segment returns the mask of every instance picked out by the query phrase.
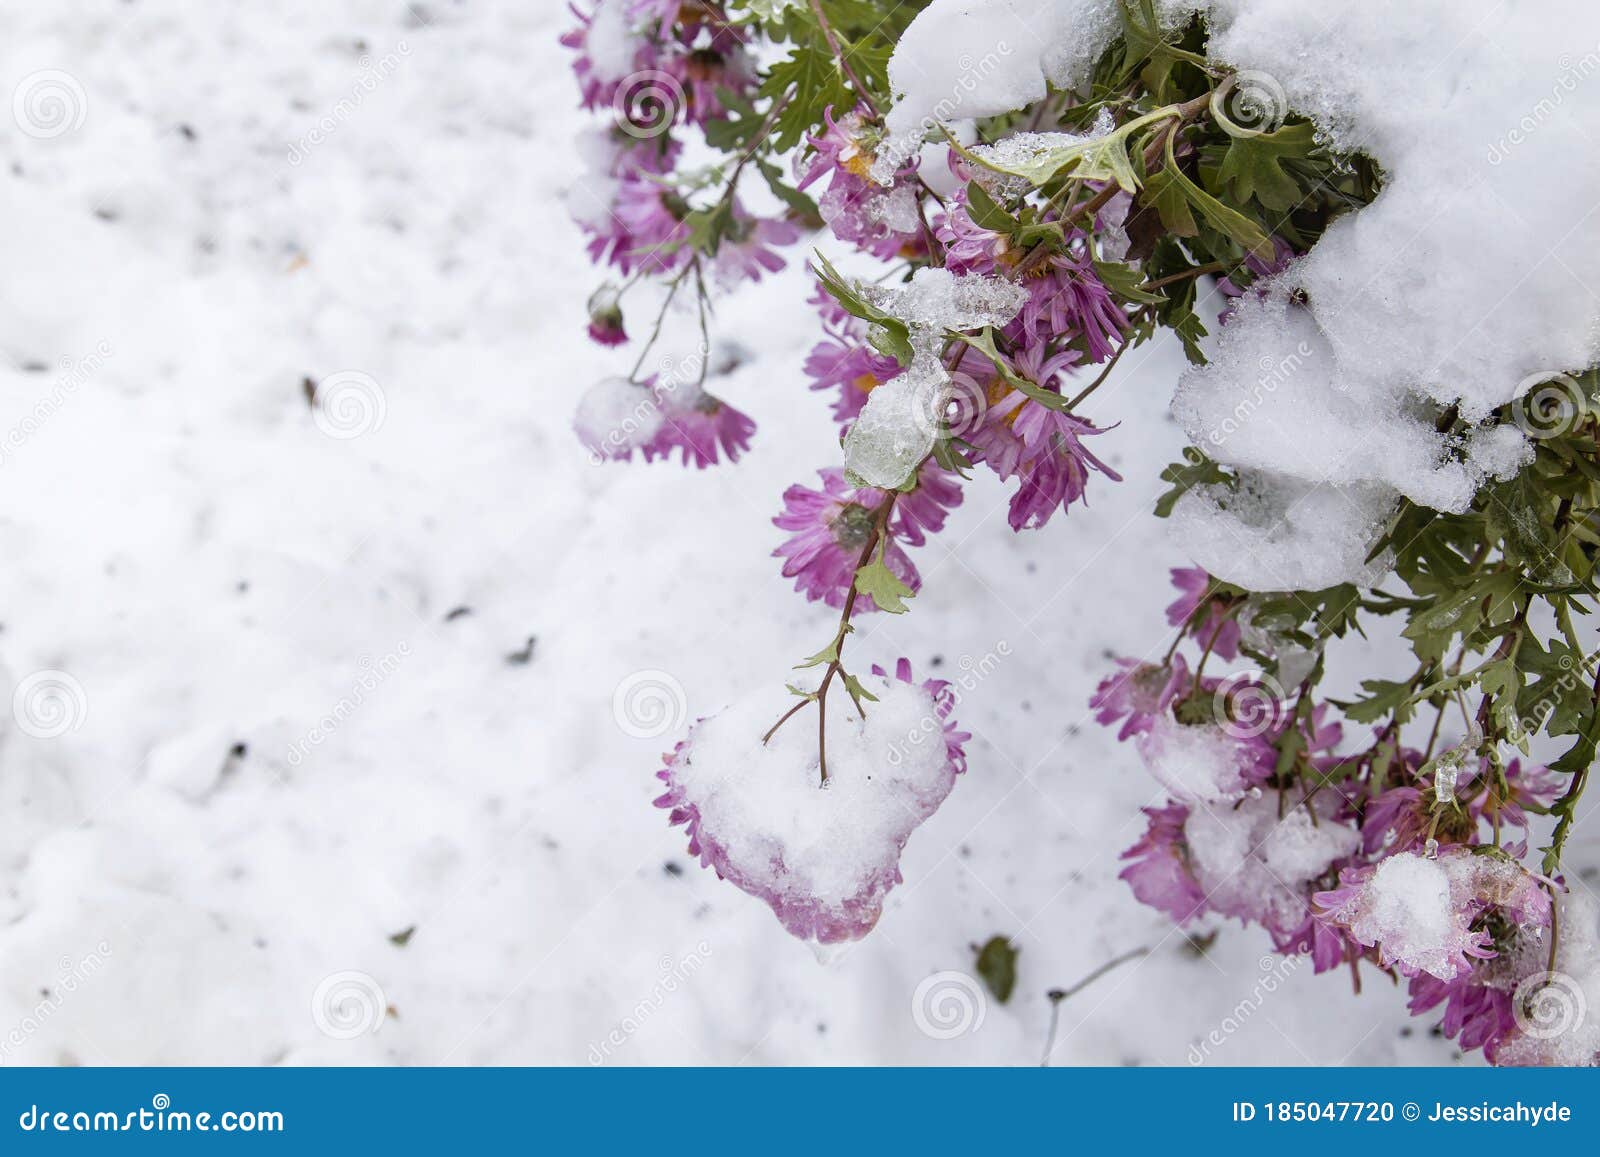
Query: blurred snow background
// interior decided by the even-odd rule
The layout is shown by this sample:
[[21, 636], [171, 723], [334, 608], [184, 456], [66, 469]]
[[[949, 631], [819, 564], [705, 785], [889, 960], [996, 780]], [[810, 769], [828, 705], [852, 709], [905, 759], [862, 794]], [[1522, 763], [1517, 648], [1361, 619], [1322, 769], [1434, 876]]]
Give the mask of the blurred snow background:
[[[646, 680], [682, 688], [689, 718], [716, 709], [825, 642], [834, 616], [794, 595], [771, 557], [780, 490], [839, 457], [824, 399], [805, 390], [798, 364], [816, 333], [800, 268], [719, 304], [713, 388], [762, 424], [749, 459], [714, 471], [591, 465], [568, 426], [578, 391], [633, 360], [587, 342], [583, 301], [596, 280], [559, 198], [576, 169], [574, 90], [556, 37], [570, 19], [558, 3], [287, 2], [268, 7], [79, 0], [0, 14], [0, 253], [0, 681], [47, 714], [0, 722], [0, 1061], [7, 1063], [1038, 1063], [1050, 1014], [1047, 996], [1129, 949], [1152, 948], [1062, 1004], [1056, 1064], [1447, 1062], [1454, 1050], [1405, 1015], [1403, 993], [1266, 959], [1265, 938], [1228, 927], [1201, 953], [1115, 878], [1156, 786], [1085, 709], [1110, 653], [1159, 654], [1166, 646], [1167, 567], [1184, 563], [1148, 509], [1182, 437], [1166, 413], [1182, 356], [1164, 344], [1136, 352], [1102, 393], [1124, 424], [1096, 445], [1127, 478], [1042, 533], [1017, 537], [1005, 526], [1003, 490], [980, 477], [946, 533], [916, 556], [926, 587], [907, 618], [864, 620], [851, 648], [863, 659], [911, 658], [920, 674], [993, 668], [962, 697], [972, 771], [906, 850], [905, 877], [872, 937], [823, 966], [767, 910], [695, 866], [651, 802], [657, 757], [681, 732], [619, 724], [613, 694]], [[994, 933], [1020, 946], [1018, 992], [1003, 1007], [957, 976]], [[1571, 855], [1592, 872], [1600, 845], [1580, 824]], [[678, 318], [664, 351], [690, 351], [693, 323]]]

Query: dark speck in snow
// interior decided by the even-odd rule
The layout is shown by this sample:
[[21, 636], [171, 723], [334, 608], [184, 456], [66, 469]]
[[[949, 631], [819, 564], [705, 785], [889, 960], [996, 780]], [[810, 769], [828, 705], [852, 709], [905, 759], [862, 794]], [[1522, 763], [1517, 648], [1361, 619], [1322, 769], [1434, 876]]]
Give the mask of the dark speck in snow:
[[537, 643], [537, 636], [529, 636], [525, 644], [520, 650], [509, 653], [506, 657], [506, 663], [513, 665], [528, 665], [533, 659]]
[[451, 622], [463, 617], [470, 615], [472, 612], [470, 607], [462, 605], [454, 608], [447, 613], [444, 617], [444, 622]]

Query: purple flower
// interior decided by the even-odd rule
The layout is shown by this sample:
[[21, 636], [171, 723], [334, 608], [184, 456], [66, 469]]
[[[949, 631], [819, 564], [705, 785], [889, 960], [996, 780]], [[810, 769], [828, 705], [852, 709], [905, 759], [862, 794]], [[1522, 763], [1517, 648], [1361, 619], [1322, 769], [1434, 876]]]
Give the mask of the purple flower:
[[724, 453], [733, 462], [748, 447], [755, 425], [746, 415], [700, 388], [660, 383], [653, 377], [640, 384], [614, 377], [591, 386], [580, 401], [574, 429], [597, 462], [604, 460], [628, 461], [637, 450], [649, 463], [658, 457], [668, 459], [678, 450], [684, 464], [703, 468], [716, 464]]
[[[833, 607], [842, 607], [871, 533], [876, 510], [885, 498], [883, 492], [872, 488], [854, 489], [845, 481], [842, 469], [832, 468], [819, 471], [824, 489], [815, 490], [796, 484], [784, 491], [784, 511], [772, 520], [781, 529], [795, 532], [772, 553], [785, 559], [782, 575], [796, 580], [796, 586], [810, 601], [820, 600]], [[889, 570], [912, 590], [920, 589], [920, 575], [891, 533], [884, 542], [884, 559]], [[859, 595], [854, 606], [858, 612], [878, 609], [870, 595]]]
[[657, 391], [662, 398], [664, 425], [656, 440], [643, 448], [646, 461], [651, 460], [653, 451], [668, 459], [674, 449], [680, 451], [683, 465], [692, 464], [701, 469], [719, 463], [719, 452], [733, 462], [748, 448], [756, 425], [748, 416], [710, 393], [699, 389], [685, 389], [681, 397]]
[[1210, 575], [1201, 567], [1172, 568], [1170, 573], [1173, 585], [1181, 592], [1180, 597], [1166, 608], [1168, 624], [1179, 628], [1189, 623], [1189, 630], [1203, 647], [1207, 646], [1221, 658], [1230, 661], [1236, 659], [1241, 630], [1237, 623], [1221, 606], [1214, 602], [1205, 618], [1190, 622], [1202, 602], [1212, 593]]
[[611, 105], [621, 81], [630, 74], [646, 67], [647, 41], [634, 29], [622, 4], [599, 0], [588, 13], [570, 3], [569, 7], [579, 25], [560, 36], [560, 44], [574, 51], [573, 69], [577, 77], [583, 108], [607, 108]]
[[1205, 910], [1205, 893], [1189, 870], [1183, 832], [1189, 811], [1179, 803], [1160, 808], [1143, 808], [1150, 822], [1144, 836], [1122, 854], [1121, 859], [1135, 861], [1120, 873], [1120, 878], [1126, 880], [1140, 901], [1169, 915], [1176, 923], [1183, 924]]
[[982, 425], [969, 438], [974, 447], [1003, 480], [1018, 476], [1022, 483], [1010, 503], [1008, 522], [1015, 531], [1045, 526], [1057, 509], [1063, 510], [1084, 497], [1090, 471], [1097, 471], [1116, 482], [1122, 477], [1088, 450], [1082, 439], [1106, 432], [1087, 421], [1041, 404], [1018, 391], [1012, 391], [990, 407]]
[[1483, 1048], [1486, 1058], [1493, 1062], [1498, 1045], [1517, 1030], [1511, 990], [1487, 986], [1470, 973], [1445, 981], [1424, 972], [1410, 978], [1408, 1010], [1414, 1015], [1422, 1015], [1444, 1002], [1445, 1009], [1440, 1028], [1446, 1037], [1455, 1038], [1462, 1049]]
[[1319, 974], [1340, 966], [1349, 954], [1352, 944], [1339, 927], [1328, 923], [1314, 913], [1308, 913], [1303, 921], [1295, 928], [1282, 931], [1270, 930], [1276, 951], [1286, 955], [1310, 955], [1314, 972]]
[[1446, 982], [1468, 974], [1476, 961], [1496, 956], [1492, 933], [1483, 917], [1493, 911], [1514, 924], [1548, 923], [1550, 911], [1549, 899], [1539, 881], [1511, 860], [1490, 855], [1476, 855], [1466, 847], [1452, 846], [1429, 858], [1404, 850], [1374, 863], [1342, 869], [1338, 887], [1312, 897], [1329, 921], [1343, 926], [1356, 942], [1377, 949], [1379, 962], [1409, 978], [1424, 972]]
[[714, 257], [714, 268], [718, 281], [725, 286], [731, 286], [744, 279], [759, 281], [765, 272], [776, 272], [784, 267], [785, 261], [771, 247], [793, 244], [800, 237], [800, 230], [788, 221], [773, 219], [758, 219], [745, 214], [736, 201], [733, 207], [733, 225], [729, 236], [723, 238]]
[[807, 139], [811, 151], [800, 172], [797, 188], [804, 190], [826, 175], [830, 183], [818, 203], [819, 213], [837, 237], [883, 259], [920, 253], [923, 249], [919, 200], [914, 185], [914, 164], [901, 169], [891, 186], [883, 187], [870, 177], [879, 131], [867, 122], [864, 110], [853, 111], [836, 120], [830, 107], [823, 115], [827, 127], [822, 134]]
[[1181, 655], [1174, 655], [1169, 665], [1155, 665], [1128, 658], [1117, 658], [1118, 671], [1101, 682], [1090, 700], [1097, 722], [1104, 727], [1124, 719], [1117, 736], [1119, 742], [1149, 732], [1157, 718], [1164, 716], [1175, 698], [1187, 690], [1189, 683], [1187, 667]]
[[859, 414], [871, 390], [898, 375], [902, 370], [898, 362], [877, 352], [865, 342], [865, 324], [842, 310], [830, 295], [819, 289], [819, 296], [812, 299], [821, 307], [825, 337], [811, 348], [802, 366], [813, 390], [838, 389], [838, 395], [832, 402], [834, 419], [847, 424]]
[[[1030, 294], [1018, 317], [1005, 328], [1005, 336], [1019, 347], [1040, 346], [1079, 335], [1091, 363], [1100, 363], [1112, 355], [1131, 325], [1112, 294], [1095, 273], [1088, 240], [1081, 230], [1073, 229], [1066, 234], [1066, 247], [1026, 273], [1021, 283]], [[1011, 247], [1007, 238], [975, 224], [968, 213], [964, 192], [957, 194], [936, 227], [936, 234], [946, 247], [946, 264], [953, 272], [1006, 275], [1026, 254]]]
[[890, 522], [890, 533], [896, 539], [912, 546], [923, 546], [927, 536], [942, 530], [949, 511], [962, 502], [962, 490], [955, 475], [929, 460], [919, 470], [916, 487], [899, 495]]
[[[878, 666], [866, 682], [876, 696], [859, 725], [829, 728], [827, 739], [832, 792], [816, 790], [816, 731], [784, 728], [764, 739], [750, 740], [746, 733], [761, 736], [767, 697], [734, 706], [722, 715], [699, 720], [656, 773], [666, 786], [654, 805], [669, 810], [669, 823], [686, 827], [689, 853], [739, 889], [767, 903], [787, 931], [800, 939], [828, 944], [862, 938], [877, 924], [886, 894], [901, 881], [899, 858], [912, 832], [941, 806], [965, 767], [964, 745], [970, 738], [951, 718], [955, 695], [942, 680], [915, 683], [909, 661], [900, 659], [892, 677]], [[901, 732], [907, 708], [919, 714], [930, 707], [910, 732]], [[877, 710], [901, 711], [875, 724]]]

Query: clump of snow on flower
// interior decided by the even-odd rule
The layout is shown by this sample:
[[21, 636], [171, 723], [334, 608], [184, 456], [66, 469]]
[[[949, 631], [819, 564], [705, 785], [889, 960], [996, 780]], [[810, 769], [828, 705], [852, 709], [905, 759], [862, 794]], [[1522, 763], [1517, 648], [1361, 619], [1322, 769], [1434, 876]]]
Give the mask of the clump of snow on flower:
[[[1185, 545], [1212, 544], [1202, 564], [1223, 579], [1256, 589], [1373, 580], [1365, 549], [1399, 494], [1441, 510], [1462, 511], [1486, 477], [1508, 475], [1528, 453], [1515, 430], [1481, 431], [1456, 445], [1434, 428], [1439, 407], [1457, 405], [1461, 418], [1478, 423], [1523, 393], [1534, 377], [1584, 369], [1600, 356], [1594, 297], [1577, 272], [1600, 264], [1600, 221], [1590, 211], [1596, 171], [1590, 142], [1600, 135], [1600, 97], [1570, 58], [1571, 45], [1600, 45], [1600, 8], [1584, 0], [1552, 0], [1535, 20], [1494, 0], [1422, 0], [1398, 10], [1341, 0], [1167, 0], [1156, 5], [1164, 22], [1204, 12], [1214, 62], [1241, 70], [1237, 82], [1274, 121], [1293, 110], [1310, 118], [1332, 149], [1369, 154], [1383, 170], [1384, 188], [1373, 203], [1334, 222], [1310, 252], [1265, 283], [1262, 301], [1243, 304], [1219, 331], [1209, 365], [1192, 368], [1180, 383], [1174, 408], [1189, 437], [1213, 458], [1236, 468], [1257, 499], [1234, 506], [1201, 492], [1178, 504], [1174, 522]], [[1043, 97], [1046, 83], [1075, 88], [1121, 27], [1111, 0], [936, 0], [912, 22], [891, 60], [890, 160], [933, 123], [1013, 111]], [[1333, 492], [1313, 516], [1297, 508], [1312, 490]], [[1275, 525], [1298, 511], [1298, 524], [1287, 533]]]
[[827, 725], [827, 783], [822, 785], [813, 705], [778, 729], [767, 744], [761, 738], [795, 701], [781, 692], [763, 691], [744, 698], [721, 713], [697, 723], [660, 773], [669, 789], [656, 803], [672, 809], [672, 822], [688, 825], [691, 852], [736, 886], [768, 903], [790, 934], [824, 944], [861, 938], [877, 924], [887, 892], [900, 881], [899, 857], [913, 831], [944, 802], [965, 764], [959, 743], [966, 738], [945, 723], [950, 707], [947, 685], [939, 682], [911, 683], [903, 667], [900, 679], [865, 679], [877, 702], [866, 702], [864, 719], [843, 695], [833, 699]]
[[[1593, 153], [1587, 145], [1600, 130], [1600, 96], [1571, 82], [1564, 59], [1572, 44], [1600, 44], [1600, 9], [1582, 0], [1560, 0], [1542, 8], [1539, 21], [1490, 0], [1426, 0], [1394, 11], [1350, 3], [1306, 5], [1273, 0], [1218, 0], [1210, 6], [1212, 59], [1250, 71], [1248, 80], [1312, 119], [1332, 148], [1369, 154], [1384, 170], [1384, 189], [1372, 204], [1335, 222], [1312, 250], [1275, 280], [1273, 305], [1242, 311], [1221, 330], [1214, 362], [1186, 374], [1176, 408], [1190, 436], [1213, 456], [1238, 468], [1290, 473], [1304, 486], [1382, 484], [1438, 510], [1463, 510], [1484, 477], [1516, 469], [1517, 447], [1501, 437], [1453, 448], [1436, 430], [1430, 405], [1458, 405], [1462, 418], [1476, 422], [1515, 398], [1530, 376], [1583, 369], [1597, 357], [1594, 297], [1575, 272], [1600, 261], [1600, 224], [1592, 217]], [[1280, 363], [1308, 340], [1317, 353], [1282, 389], [1255, 389], [1261, 365]], [[1248, 586], [1264, 578], [1247, 560], [1241, 570], [1220, 559], [1216, 574]], [[1358, 509], [1335, 533], [1347, 533], [1366, 517]], [[1256, 402], [1241, 419], [1238, 402], [1246, 391]], [[1215, 435], [1231, 422], [1239, 432], [1217, 443]], [[1201, 508], [1197, 517], [1212, 526], [1217, 511]], [[1180, 503], [1179, 520], [1197, 516]]]
[[914, 358], [904, 373], [873, 390], [843, 444], [848, 472], [867, 485], [891, 489], [903, 486], [934, 446], [951, 381], [940, 356], [945, 331], [1004, 326], [1014, 318], [1028, 299], [1024, 288], [993, 276], [954, 274], [945, 268], [922, 268], [902, 287], [861, 286], [862, 295], [872, 304], [907, 324]]
[[1434, 856], [1399, 851], [1376, 864], [1342, 872], [1340, 888], [1315, 897], [1331, 921], [1343, 925], [1358, 942], [1379, 948], [1380, 959], [1410, 977], [1422, 972], [1447, 981], [1469, 972], [1473, 960], [1494, 957], [1492, 934], [1471, 927], [1478, 916], [1490, 907], [1531, 926], [1548, 919], [1549, 900], [1538, 880], [1513, 861], [1472, 853], [1459, 846]]
[[1151, 724], [1149, 730], [1138, 738], [1138, 749], [1152, 775], [1166, 788], [1173, 799], [1186, 803], [1208, 803], [1236, 799], [1250, 787], [1248, 773], [1252, 756], [1248, 741], [1237, 738], [1216, 725], [1185, 725], [1168, 714], [1161, 714]]
[[1122, 29], [1115, 0], [935, 0], [908, 25], [889, 63], [889, 80], [897, 101], [884, 118], [888, 133], [872, 175], [885, 183], [904, 159], [914, 154], [926, 133], [936, 125], [958, 123], [1011, 111], [1045, 98], [1048, 84], [1060, 89], [1075, 89], [1087, 80], [1093, 63]]
[[1184, 833], [1196, 879], [1205, 891], [1208, 904], [1221, 913], [1257, 920], [1276, 928], [1294, 927], [1308, 914], [1303, 887], [1359, 848], [1360, 832], [1333, 819], [1334, 806], [1319, 796], [1280, 815], [1277, 794], [1271, 793], [1239, 802], [1194, 810], [1185, 824]]

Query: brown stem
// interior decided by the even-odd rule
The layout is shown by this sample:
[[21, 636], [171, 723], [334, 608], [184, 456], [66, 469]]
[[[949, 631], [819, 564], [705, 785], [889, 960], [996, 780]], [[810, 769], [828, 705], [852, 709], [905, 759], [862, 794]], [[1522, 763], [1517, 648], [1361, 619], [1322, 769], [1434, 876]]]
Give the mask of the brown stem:
[[836, 676], [844, 673], [842, 656], [845, 640], [849, 634], [852, 615], [859, 596], [858, 575], [861, 568], [869, 563], [876, 548], [885, 535], [888, 522], [899, 493], [890, 490], [879, 506], [875, 508], [867, 539], [857, 559], [850, 586], [845, 598], [833, 646], [833, 658], [828, 662], [816, 691], [791, 707], [763, 736], [762, 743], [766, 744], [782, 725], [795, 715], [808, 703], [814, 700], [819, 709], [818, 739], [819, 769], [822, 784], [826, 785], [828, 778], [825, 747], [826, 698], [830, 685]]
[[878, 111], [868, 89], [861, 81], [848, 61], [846, 53], [825, 14], [819, 0], [809, 0], [809, 6], [821, 30], [831, 52], [845, 77], [849, 80], [859, 98], [876, 116]]

